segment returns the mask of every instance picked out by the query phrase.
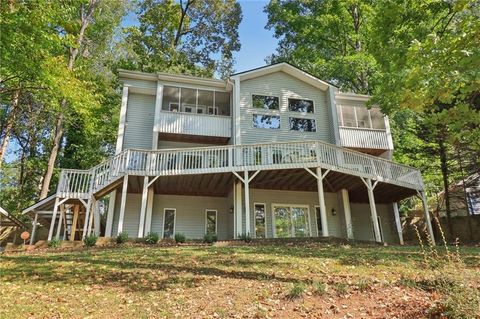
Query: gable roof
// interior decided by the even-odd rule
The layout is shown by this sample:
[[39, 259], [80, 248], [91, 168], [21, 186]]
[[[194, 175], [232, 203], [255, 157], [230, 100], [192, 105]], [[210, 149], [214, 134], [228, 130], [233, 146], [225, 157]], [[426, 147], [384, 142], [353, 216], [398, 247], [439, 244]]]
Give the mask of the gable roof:
[[275, 64], [274, 64], [253, 69], [233, 74], [232, 73], [232, 77], [238, 77], [241, 81], [251, 79], [270, 74], [277, 72], [283, 72], [288, 74], [294, 77], [311, 85], [324, 91], [328, 90], [329, 86], [336, 87], [293, 65], [286, 62], [280, 62]]

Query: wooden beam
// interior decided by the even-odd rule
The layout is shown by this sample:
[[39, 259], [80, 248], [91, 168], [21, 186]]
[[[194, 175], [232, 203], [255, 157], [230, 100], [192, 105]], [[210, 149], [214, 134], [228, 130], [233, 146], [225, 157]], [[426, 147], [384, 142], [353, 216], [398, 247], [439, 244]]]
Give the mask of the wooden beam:
[[419, 191], [418, 194], [422, 201], [424, 212], [425, 219], [430, 238], [433, 245], [436, 245], [435, 239], [432, 226], [429, 212], [428, 207], [426, 195], [424, 191], [422, 192]]
[[147, 195], [147, 204], [146, 211], [145, 226], [144, 230], [145, 234], [147, 234], [152, 231], [151, 230], [152, 215], [153, 209], [154, 198], [155, 194], [154, 190], [151, 186], [148, 190]]
[[378, 217], [376, 209], [375, 199], [373, 191], [376, 184], [375, 182], [375, 185], [372, 184], [371, 179], [365, 179], [365, 181], [362, 177], [362, 179], [367, 187], [368, 194], [371, 213], [372, 222], [374, 227], [374, 233], [375, 241], [378, 242], [382, 242], [379, 223], [378, 222]]
[[138, 236], [139, 238], [143, 238], [144, 236], [145, 217], [146, 213], [147, 206], [148, 190], [148, 185], [149, 183], [148, 176], [145, 176], [144, 179], [142, 194], [142, 199], [140, 213]]
[[323, 185], [323, 180], [322, 169], [319, 167], [316, 168], [317, 184], [319, 203], [320, 212], [322, 227], [322, 237], [329, 237], [328, 223], [326, 210]]
[[246, 232], [245, 230], [246, 235], [252, 235], [251, 229], [250, 212], [250, 199], [249, 182], [250, 180], [248, 171], [244, 171], [244, 182], [245, 202], [245, 224]]
[[353, 231], [353, 227], [351, 215], [350, 201], [349, 198], [348, 190], [344, 189], [343, 188], [340, 192], [342, 200], [344, 214], [346, 226], [347, 238], [350, 239], [354, 239]]
[[59, 199], [60, 198], [56, 197], [54, 205], [54, 210], [53, 210], [51, 222], [49, 231], [48, 236], [48, 241], [51, 241], [53, 236], [54, 227], [56, 220], [57, 213], [58, 211]]
[[70, 237], [70, 241], [74, 241], [76, 233], [78, 220], [79, 216], [79, 211], [80, 209], [79, 204], [75, 204], [77, 205], [74, 205], [73, 214], [72, 225]]
[[32, 233], [31, 235], [29, 244], [32, 245], [33, 245], [35, 236], [36, 235], [36, 231], [38, 223], [38, 214], [36, 211], [35, 215], [32, 229]]
[[392, 205], [393, 207], [394, 214], [397, 232], [398, 233], [399, 241], [400, 245], [404, 245], [403, 234], [401, 222], [398, 207], [398, 205], [395, 201]]
[[117, 233], [117, 235], [121, 233], [123, 231], [123, 227], [124, 217], [125, 213], [126, 199], [128, 188], [128, 175], [125, 175], [124, 178], [121, 197], [121, 203], [119, 217]]
[[112, 232], [114, 215], [115, 204], [117, 191], [113, 190], [110, 195], [109, 199], [107, 216], [106, 223], [105, 233], [105, 237], [110, 237], [112, 236]]

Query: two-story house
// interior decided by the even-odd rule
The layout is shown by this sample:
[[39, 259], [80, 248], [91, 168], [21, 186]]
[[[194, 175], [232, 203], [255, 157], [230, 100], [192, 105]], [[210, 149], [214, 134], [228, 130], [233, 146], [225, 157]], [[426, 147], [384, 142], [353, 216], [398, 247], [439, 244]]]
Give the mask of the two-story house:
[[[202, 239], [206, 233], [215, 233], [220, 240], [234, 239], [246, 233], [255, 238], [332, 237], [395, 243], [403, 242], [397, 201], [417, 194], [426, 205], [422, 178], [419, 170], [391, 162], [393, 146], [388, 119], [379, 109], [365, 107], [368, 96], [341, 92], [335, 87], [285, 62], [235, 74], [225, 81], [162, 73], [152, 74], [123, 70], [119, 72], [123, 90], [115, 156], [88, 170], [62, 170], [56, 193], [24, 210], [35, 218], [35, 226], [40, 219], [49, 225], [49, 240], [55, 237], [76, 241], [91, 233], [112, 238], [125, 231], [133, 238], [140, 238], [152, 231], [164, 238], [171, 238], [178, 232], [190, 239]], [[109, 197], [108, 208], [99, 209], [98, 200]], [[433, 233], [427, 210], [425, 216], [431, 237]]]

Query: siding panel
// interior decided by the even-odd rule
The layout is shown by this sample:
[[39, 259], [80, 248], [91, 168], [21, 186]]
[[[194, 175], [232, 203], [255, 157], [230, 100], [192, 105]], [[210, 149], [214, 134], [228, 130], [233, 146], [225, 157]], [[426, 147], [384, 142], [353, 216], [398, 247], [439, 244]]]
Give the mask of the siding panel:
[[[371, 221], [371, 213], [369, 204], [351, 203], [351, 210], [353, 229], [354, 238], [360, 240], [367, 240], [374, 241], [373, 227]], [[389, 242], [398, 243], [398, 237], [395, 230], [395, 222], [393, 212], [392, 204], [377, 204], [376, 207], [378, 216], [380, 216], [381, 225], [384, 241]]]
[[127, 106], [126, 123], [125, 133], [123, 145], [123, 149], [132, 148], [151, 149], [152, 145], [155, 104], [155, 96], [151, 95], [133, 93], [129, 94]]

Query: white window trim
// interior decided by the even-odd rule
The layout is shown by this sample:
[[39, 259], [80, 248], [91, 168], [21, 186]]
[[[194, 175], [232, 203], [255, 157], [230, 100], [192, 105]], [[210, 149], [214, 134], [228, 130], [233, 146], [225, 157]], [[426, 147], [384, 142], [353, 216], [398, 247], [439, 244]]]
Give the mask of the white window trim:
[[[279, 95], [262, 93], [258, 93], [252, 92], [250, 95], [250, 103], [251, 101], [250, 109], [257, 110], [262, 110], [266, 112], [275, 112], [280, 113], [282, 107], [281, 102], [281, 96]], [[254, 95], [268, 97], [274, 97], [278, 98], [278, 109], [271, 109], [259, 108], [255, 108], [253, 105], [253, 97]]]
[[[312, 115], [316, 114], [316, 110], [315, 101], [314, 99], [306, 98], [299, 98], [292, 96], [288, 96], [287, 99], [287, 104], [286, 108], [287, 112], [296, 113], [306, 115]], [[307, 112], [293, 111], [289, 109], [289, 100], [292, 100], [290, 99], [300, 100], [311, 101], [313, 106], [313, 112]]]
[[[288, 118], [288, 127], [289, 131], [293, 132], [308, 133], [317, 133], [317, 123], [316, 118], [298, 117], [289, 115]], [[303, 131], [295, 130], [291, 129], [290, 124], [290, 120], [291, 118], [307, 120], [310, 120], [315, 122], [315, 130], [313, 131]]]
[[167, 210], [173, 210], [174, 212], [174, 223], [173, 232], [173, 236], [175, 236], [176, 232], [176, 208], [164, 208], [163, 213], [163, 219], [162, 234], [161, 238], [164, 239], [165, 223], [165, 215]]
[[207, 217], [207, 213], [213, 211], [215, 212], [215, 235], [218, 235], [218, 210], [214, 209], [206, 209], [205, 212], [205, 226], [204, 233], [207, 234], [207, 224], [208, 222]]
[[[272, 203], [271, 206], [272, 223], [273, 233], [273, 237], [277, 239], [275, 220], [275, 216], [274, 212], [275, 212], [274, 208], [277, 206], [284, 207], [290, 207], [288, 208], [295, 207], [306, 208], [307, 210], [307, 216], [306, 216], [308, 224], [309, 233], [307, 237], [311, 237], [312, 236], [311, 227], [310, 210], [310, 206], [305, 204], [288, 204], [276, 203]], [[289, 237], [292, 238], [297, 238], [295, 237]]]
[[256, 237], [256, 215], [255, 206], [258, 205], [263, 205], [265, 214], [265, 218], [264, 233], [264, 238], [267, 238], [267, 212], [266, 207], [267, 207], [266, 203], [256, 202], [253, 203], [254, 213], [253, 215], [254, 219], [254, 226], [255, 232], [254, 237]]

